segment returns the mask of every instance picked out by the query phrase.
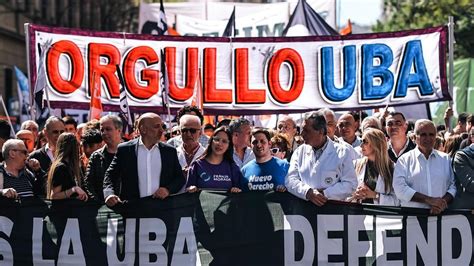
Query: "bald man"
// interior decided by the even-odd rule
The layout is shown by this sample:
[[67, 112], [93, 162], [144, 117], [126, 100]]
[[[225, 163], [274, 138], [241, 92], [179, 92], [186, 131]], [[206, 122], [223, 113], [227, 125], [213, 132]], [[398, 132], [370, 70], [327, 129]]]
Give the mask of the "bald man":
[[354, 148], [360, 146], [362, 142], [360, 138], [356, 135], [357, 127], [356, 122], [354, 118], [351, 114], [348, 113], [343, 115], [339, 118], [337, 126], [339, 130], [339, 132], [344, 141], [349, 144]]
[[159, 141], [163, 133], [163, 123], [160, 117], [153, 113], [145, 113], [138, 119], [138, 129], [140, 133], [140, 137], [119, 145], [115, 156], [105, 174], [104, 181], [104, 194], [105, 202], [110, 208], [125, 200], [132, 200], [150, 196], [154, 198], [163, 199], [167, 198], [171, 194], [176, 194], [183, 186], [185, 181], [177, 155], [176, 149]]
[[34, 133], [28, 130], [21, 130], [16, 133], [16, 138], [22, 140], [24, 143], [27, 149], [28, 153], [30, 153], [34, 150], [35, 146], [35, 138]]

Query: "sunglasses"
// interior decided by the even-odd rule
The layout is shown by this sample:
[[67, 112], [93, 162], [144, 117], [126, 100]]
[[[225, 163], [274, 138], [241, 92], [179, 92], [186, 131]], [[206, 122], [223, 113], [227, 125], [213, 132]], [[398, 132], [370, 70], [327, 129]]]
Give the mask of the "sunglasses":
[[188, 132], [192, 133], [190, 134], [194, 134], [200, 129], [190, 128], [183, 128], [180, 130], [182, 134], [186, 134]]
[[28, 155], [28, 151], [27, 150], [19, 149], [12, 149], [12, 151], [17, 151], [23, 153], [24, 155]]
[[278, 148], [273, 148], [270, 150], [272, 154], [276, 154], [276, 153], [280, 152], [280, 149]]

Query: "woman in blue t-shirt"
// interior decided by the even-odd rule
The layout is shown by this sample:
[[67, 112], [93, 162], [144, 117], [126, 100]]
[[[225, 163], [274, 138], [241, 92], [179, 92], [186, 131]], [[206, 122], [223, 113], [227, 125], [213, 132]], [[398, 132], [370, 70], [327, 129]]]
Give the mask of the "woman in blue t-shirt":
[[230, 132], [226, 127], [221, 127], [217, 129], [209, 140], [209, 144], [202, 157], [194, 162], [191, 166], [188, 173], [188, 181], [186, 187], [186, 191], [193, 193], [201, 189], [224, 190], [228, 190], [233, 193], [242, 192], [239, 187], [242, 176], [240, 170], [233, 160], [233, 151], [232, 140]]

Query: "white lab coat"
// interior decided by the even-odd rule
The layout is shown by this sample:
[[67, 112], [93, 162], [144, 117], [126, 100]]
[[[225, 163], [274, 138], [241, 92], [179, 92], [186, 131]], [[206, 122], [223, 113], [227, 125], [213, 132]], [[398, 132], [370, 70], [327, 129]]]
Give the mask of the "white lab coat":
[[352, 160], [352, 155], [349, 149], [344, 145], [334, 142], [327, 138], [328, 144], [326, 148], [323, 152], [320, 158], [316, 160], [312, 146], [305, 144], [301, 145], [293, 154], [291, 159], [288, 173], [285, 180], [285, 184], [289, 192], [296, 196], [306, 200], [306, 193], [311, 188], [319, 190], [324, 190], [324, 194], [328, 199], [339, 200], [343, 200], [352, 195], [357, 186], [357, 179]]

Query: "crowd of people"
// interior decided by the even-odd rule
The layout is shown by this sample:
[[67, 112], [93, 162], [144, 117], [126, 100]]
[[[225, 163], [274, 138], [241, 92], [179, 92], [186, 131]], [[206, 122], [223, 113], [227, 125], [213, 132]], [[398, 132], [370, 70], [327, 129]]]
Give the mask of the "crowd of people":
[[[442, 125], [437, 127], [431, 120], [407, 121], [403, 113], [384, 111], [368, 116], [363, 112], [347, 112], [338, 118], [332, 110], [326, 108], [306, 113], [299, 125], [291, 116], [280, 115], [276, 128], [255, 127], [244, 117], [222, 120], [217, 125], [203, 124], [204, 119], [200, 109], [194, 106], [184, 106], [177, 114], [177, 126], [166, 129], [160, 116], [153, 113], [142, 114], [136, 121], [134, 131], [126, 139], [122, 134], [123, 122], [117, 115], [109, 115], [80, 125], [71, 117], [49, 117], [41, 130], [36, 122], [31, 120], [23, 122], [19, 131], [13, 137], [10, 125], [5, 121], [0, 121], [0, 141], [1, 149], [0, 182], [1, 196], [14, 199], [37, 197], [56, 200], [74, 198], [79, 200], [105, 202], [110, 208], [125, 201], [151, 196], [159, 200], [181, 193], [193, 193], [203, 190], [222, 190], [235, 193], [258, 190], [283, 192], [287, 191], [295, 196], [321, 206], [332, 200], [395, 206], [426, 208], [433, 214], [439, 214], [447, 208], [474, 208], [474, 139], [473, 114], [460, 114], [456, 125], [452, 130]], [[453, 114], [449, 108], [445, 114], [447, 124]]]

